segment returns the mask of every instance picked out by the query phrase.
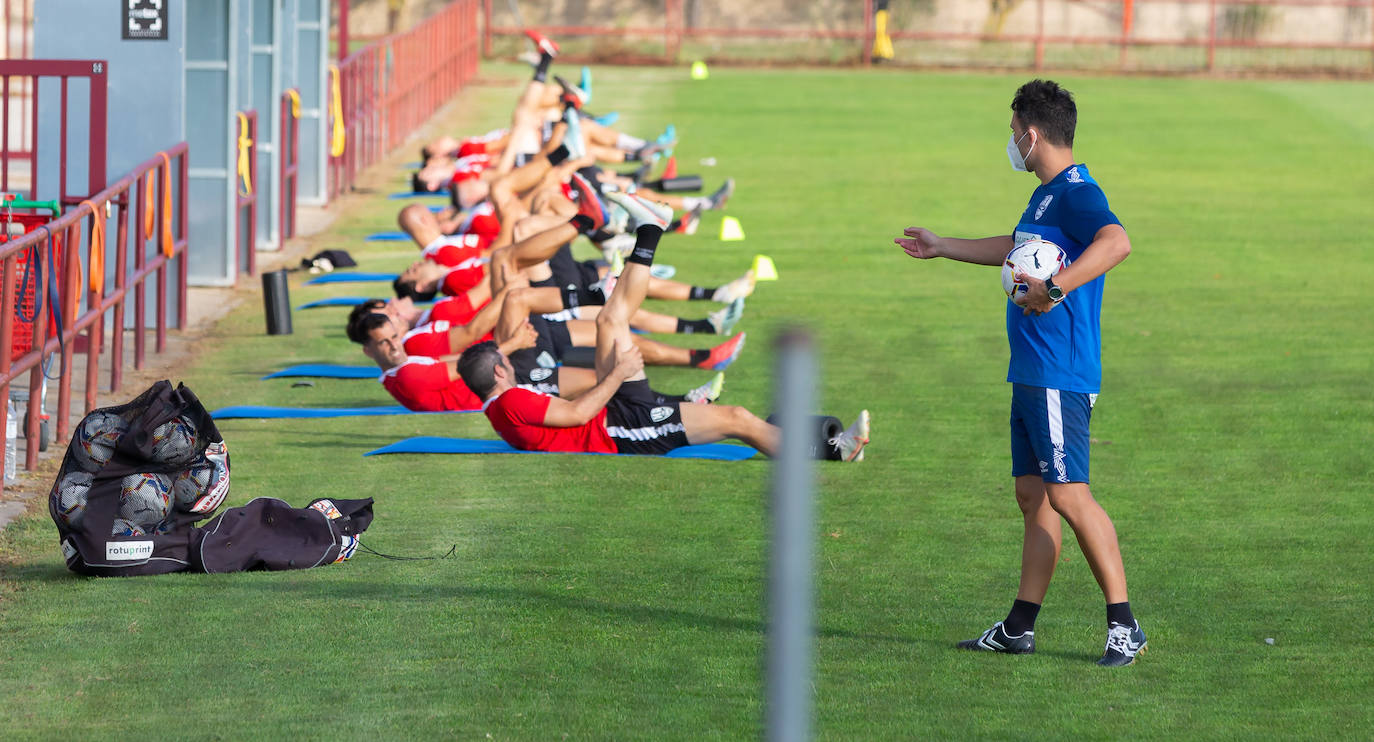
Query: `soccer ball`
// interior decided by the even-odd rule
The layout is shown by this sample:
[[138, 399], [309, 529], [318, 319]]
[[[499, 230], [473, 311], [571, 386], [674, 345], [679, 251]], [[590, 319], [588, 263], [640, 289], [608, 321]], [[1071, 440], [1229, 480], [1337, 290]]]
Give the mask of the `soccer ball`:
[[152, 456], [154, 461], [162, 463], [179, 463], [189, 461], [195, 454], [195, 428], [184, 418], [178, 417], [159, 426], [153, 432]]
[[93, 479], [92, 474], [78, 470], [73, 470], [60, 479], [55, 486], [59, 516], [64, 523], [74, 530], [81, 530], [90, 487]]
[[209, 488], [215, 467], [213, 463], [206, 461], [202, 461], [177, 476], [173, 481], [172, 489], [175, 506], [178, 510], [189, 511], [194, 504], [205, 492]]
[[1057, 274], [1068, 262], [1067, 255], [1058, 245], [1042, 240], [1034, 239], [1022, 243], [1009, 252], [1004, 261], [1001, 274], [1003, 288], [1008, 298], [1018, 306], [1022, 306], [1028, 286], [1025, 282], [1017, 281], [1015, 277], [1019, 273], [1043, 281]]
[[83, 469], [92, 473], [98, 472], [110, 459], [119, 440], [127, 429], [127, 423], [118, 415], [109, 412], [97, 411], [86, 416], [80, 424], [74, 434], [71, 449], [77, 464]]
[[156, 526], [166, 518], [171, 510], [171, 478], [166, 475], [155, 473], [142, 473], [125, 476], [121, 482], [120, 508], [117, 515], [146, 530]]
[[147, 531], [142, 527], [135, 523], [123, 518], [117, 518], [113, 520], [111, 536], [116, 537], [123, 537], [144, 536], [148, 535]]
[[223, 442], [212, 442], [207, 447], [205, 455], [200, 461], [175, 479], [173, 485], [173, 495], [175, 506], [178, 510], [201, 514], [209, 514], [219, 507], [228, 494], [230, 481], [227, 447]]

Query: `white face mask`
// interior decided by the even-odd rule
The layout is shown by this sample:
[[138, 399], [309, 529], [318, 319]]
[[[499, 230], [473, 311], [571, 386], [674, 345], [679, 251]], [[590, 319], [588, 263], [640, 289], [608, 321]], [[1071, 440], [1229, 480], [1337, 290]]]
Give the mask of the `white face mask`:
[[[1030, 149], [1025, 156], [1021, 155], [1018, 147], [1020, 139], [1017, 139], [1014, 134], [1010, 134], [1007, 146], [1007, 154], [1012, 168], [1017, 171], [1025, 173], [1028, 169], [1026, 163], [1026, 159], [1033, 150], [1035, 144], [1036, 138], [1032, 136], [1032, 143]], [[1027, 129], [1026, 133], [1022, 135], [1021, 139], [1028, 135], [1032, 134], [1032, 130]]]

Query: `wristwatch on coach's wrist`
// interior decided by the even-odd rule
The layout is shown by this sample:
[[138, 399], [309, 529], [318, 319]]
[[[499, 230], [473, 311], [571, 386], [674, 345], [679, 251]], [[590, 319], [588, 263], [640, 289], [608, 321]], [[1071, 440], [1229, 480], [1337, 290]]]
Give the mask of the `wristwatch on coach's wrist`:
[[1048, 278], [1044, 281], [1050, 299], [1056, 305], [1062, 301], [1065, 297], [1064, 291], [1054, 283], [1052, 278]]

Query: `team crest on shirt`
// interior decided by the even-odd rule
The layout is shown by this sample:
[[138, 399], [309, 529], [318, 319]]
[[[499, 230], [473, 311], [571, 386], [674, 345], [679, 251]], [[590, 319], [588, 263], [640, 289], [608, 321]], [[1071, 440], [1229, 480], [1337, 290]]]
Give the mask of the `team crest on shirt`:
[[1053, 198], [1053, 194], [1046, 195], [1037, 208], [1035, 212], [1034, 219], [1038, 221], [1050, 204]]
[[1073, 166], [1067, 171], [1066, 180], [1071, 183], [1080, 183], [1084, 182], [1076, 166]]
[[651, 410], [650, 415], [651, 420], [655, 423], [659, 423], [671, 417], [674, 411], [672, 407], [665, 407], [656, 407]]
[[550, 368], [545, 368], [541, 367], [533, 369], [529, 372], [529, 377], [532, 382], [538, 382], [543, 381], [548, 378], [553, 374], [553, 370]]

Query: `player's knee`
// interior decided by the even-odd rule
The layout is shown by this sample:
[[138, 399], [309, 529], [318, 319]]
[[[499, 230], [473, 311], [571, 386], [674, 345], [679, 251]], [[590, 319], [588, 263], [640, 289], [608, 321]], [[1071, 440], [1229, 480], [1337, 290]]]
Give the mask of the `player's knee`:
[[620, 308], [620, 302], [608, 302], [596, 316], [595, 321], [598, 333], [615, 331], [622, 327], [627, 326], [626, 318]]
[[398, 216], [398, 225], [405, 231], [409, 233], [413, 232], [417, 226], [423, 223], [423, 216], [416, 212], [424, 212], [424, 215], [430, 215], [426, 206], [415, 204], [406, 207], [401, 210]]
[[1015, 494], [1018, 505], [1023, 513], [1029, 513], [1041, 507], [1046, 496], [1046, 492], [1043, 483], [1037, 478], [1018, 478], [1015, 488]]

